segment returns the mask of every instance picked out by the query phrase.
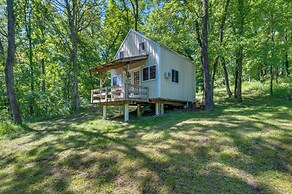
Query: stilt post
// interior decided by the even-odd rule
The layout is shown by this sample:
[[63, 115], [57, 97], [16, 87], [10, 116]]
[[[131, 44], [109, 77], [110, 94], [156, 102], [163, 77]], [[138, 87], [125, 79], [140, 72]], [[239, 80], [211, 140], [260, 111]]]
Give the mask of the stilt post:
[[141, 105], [142, 104], [138, 104], [137, 107], [137, 116], [140, 117], [142, 116]]
[[105, 106], [103, 106], [103, 119], [105, 120], [107, 117], [107, 107]]
[[125, 122], [129, 121], [129, 104], [125, 104], [124, 106], [125, 106], [124, 116], [124, 120]]

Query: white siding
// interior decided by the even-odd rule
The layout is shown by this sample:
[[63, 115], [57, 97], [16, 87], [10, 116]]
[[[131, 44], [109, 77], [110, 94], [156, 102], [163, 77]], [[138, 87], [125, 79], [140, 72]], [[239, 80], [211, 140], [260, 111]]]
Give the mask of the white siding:
[[[173, 52], [150, 39], [138, 33], [131, 29], [120, 47], [114, 59], [119, 59], [119, 53], [124, 50], [124, 57], [136, 56], [143, 54], [147, 54], [148, 58], [146, 62], [138, 62], [137, 64], [133, 64], [135, 70], [137, 70], [138, 63], [140, 67], [140, 73], [141, 85], [149, 88], [149, 98], [151, 99], [158, 98], [171, 100], [188, 101], [193, 101], [195, 98], [196, 78], [195, 71], [195, 66], [190, 61], [174, 52]], [[156, 76], [157, 78], [154, 80], [146, 81], [142, 81], [142, 68], [146, 66], [151, 66], [153, 65], [157, 65]], [[171, 72], [173, 68], [179, 72], [179, 83], [174, 83], [171, 78], [164, 78], [164, 72]], [[111, 77], [117, 74], [122, 74], [123, 79], [122, 82], [125, 83], [125, 73], [121, 67], [120, 69], [116, 70], [111, 70]], [[139, 43], [145, 42], [145, 52], [139, 54]], [[131, 73], [131, 67], [130, 70]]]
[[[195, 98], [196, 78], [195, 71], [195, 67], [193, 63], [181, 56], [161, 46], [161, 77], [160, 75], [161, 81], [161, 98], [174, 100], [187, 101], [193, 101]], [[164, 72], [171, 72], [173, 68], [179, 72], [179, 83], [172, 82], [172, 78], [164, 78]]]
[[[142, 36], [136, 32], [132, 30], [131, 29], [124, 41], [117, 53], [115, 57], [115, 59], [119, 59], [119, 53], [124, 50], [124, 57], [137, 56], [143, 54], [147, 54], [148, 58], [146, 62], [139, 63], [141, 63], [140, 76], [141, 80], [142, 80], [142, 68], [146, 66], [158, 65], [158, 55], [157, 51], [159, 46], [159, 44], [147, 38]], [[157, 98], [157, 79], [153, 80], [145, 81], [140, 81], [142, 86], [145, 86], [149, 88], [149, 98]], [[145, 52], [141, 53], [139, 53], [139, 45], [141, 42], [145, 42]], [[111, 77], [115, 76], [115, 72], [113, 69], [112, 72]], [[123, 83], [125, 82], [124, 75], [123, 77]], [[157, 75], [158, 77], [158, 72]]]

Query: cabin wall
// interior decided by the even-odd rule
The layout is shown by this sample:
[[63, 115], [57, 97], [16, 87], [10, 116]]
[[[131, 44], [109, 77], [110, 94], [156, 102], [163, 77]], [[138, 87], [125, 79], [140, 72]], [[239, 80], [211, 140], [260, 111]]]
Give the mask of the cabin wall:
[[[160, 61], [161, 71], [161, 93], [160, 98], [173, 100], [188, 101], [192, 101], [195, 99], [196, 79], [195, 69], [195, 65], [188, 60], [181, 56], [171, 51], [164, 47], [161, 47], [161, 57]], [[172, 72], [172, 69], [177, 70], [179, 75], [179, 83], [172, 82], [172, 77], [167, 78], [163, 77], [165, 72]]]
[[[135, 31], [130, 31], [125, 40], [118, 51], [115, 57], [115, 59], [119, 59], [119, 53], [124, 50], [124, 57], [128, 57], [148, 54], [148, 58], [146, 61], [142, 62], [138, 62], [140, 65], [140, 80], [141, 86], [144, 86], [149, 88], [149, 98], [157, 98], [157, 85], [158, 71], [159, 57], [157, 52], [159, 45], [159, 44], [134, 32]], [[156, 74], [157, 79], [153, 80], [142, 81], [142, 68], [148, 66], [153, 66], [151, 65], [156, 65], [157, 69], [156, 71], [157, 75]], [[139, 51], [139, 45], [141, 42], [145, 42], [145, 51], [141, 53]], [[119, 71], [113, 70], [111, 72], [111, 77], [115, 76], [117, 72], [120, 73]], [[132, 79], [133, 73], [132, 75], [131, 70], [133, 65], [135, 69], [136, 68], [136, 64], [131, 64], [130, 67], [131, 78], [129, 79]], [[123, 84], [125, 81], [125, 73], [124, 71], [123, 80]]]

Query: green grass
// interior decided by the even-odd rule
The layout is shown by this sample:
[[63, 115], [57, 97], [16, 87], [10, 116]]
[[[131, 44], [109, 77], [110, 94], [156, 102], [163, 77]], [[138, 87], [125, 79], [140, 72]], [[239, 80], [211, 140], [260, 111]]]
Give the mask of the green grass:
[[224, 99], [223, 90], [216, 91], [217, 106], [214, 112], [191, 112], [181, 111], [167, 112], [164, 116], [133, 119], [127, 124], [118, 119], [101, 121], [101, 109], [93, 108], [73, 116], [57, 117], [46, 120], [30, 123], [22, 126], [24, 133], [12, 138], [6, 136], [0, 140], [0, 193], [101, 193], [292, 193], [292, 187], [292, 151], [292, 101], [286, 98], [274, 98], [260, 95], [252, 88], [245, 92], [244, 103], [238, 104], [234, 100]]

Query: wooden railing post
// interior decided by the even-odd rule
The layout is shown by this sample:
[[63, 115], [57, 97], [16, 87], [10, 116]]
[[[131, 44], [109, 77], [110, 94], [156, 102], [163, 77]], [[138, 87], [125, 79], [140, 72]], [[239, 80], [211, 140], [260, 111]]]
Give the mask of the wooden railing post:
[[106, 87], [105, 90], [105, 100], [107, 103], [108, 99], [108, 87]]
[[128, 98], [128, 84], [126, 82], [124, 85], [125, 98], [124, 96], [125, 100], [129, 99]]
[[142, 95], [143, 89], [141, 85], [139, 89], [140, 95], [141, 100], [142, 99]]

